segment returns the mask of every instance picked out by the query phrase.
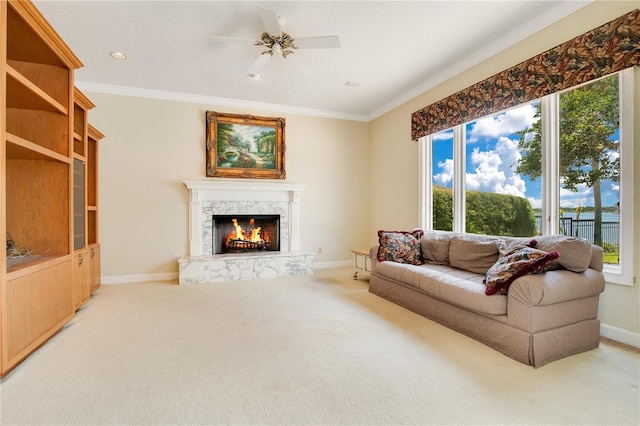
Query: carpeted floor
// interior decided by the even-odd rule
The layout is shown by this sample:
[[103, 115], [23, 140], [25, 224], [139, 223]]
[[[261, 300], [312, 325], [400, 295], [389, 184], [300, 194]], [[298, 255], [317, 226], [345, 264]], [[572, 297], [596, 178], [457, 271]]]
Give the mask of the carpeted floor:
[[367, 280], [352, 281], [350, 268], [318, 270], [314, 276], [182, 286], [166, 282], [154, 282], [103, 286], [68, 326], [1, 381], [0, 424], [275, 424], [280, 425], [497, 424], [640, 424], [640, 353], [604, 343], [599, 348], [536, 368], [523, 365], [473, 340], [368, 293]]

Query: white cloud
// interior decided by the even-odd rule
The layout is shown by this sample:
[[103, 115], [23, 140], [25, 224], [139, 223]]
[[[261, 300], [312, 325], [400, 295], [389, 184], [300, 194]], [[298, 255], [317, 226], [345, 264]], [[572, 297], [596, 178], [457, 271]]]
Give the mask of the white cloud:
[[542, 208], [542, 200], [538, 198], [532, 197], [527, 197], [527, 198], [531, 205], [534, 209], [538, 208], [538, 209]]
[[453, 163], [453, 159], [447, 159], [443, 162], [438, 162], [438, 166], [441, 170], [441, 172], [434, 175], [433, 178], [436, 183], [442, 186], [446, 186], [450, 187], [449, 183], [453, 181], [453, 170], [454, 166]]
[[471, 164], [474, 168], [474, 172], [468, 172], [466, 175], [466, 185], [467, 189], [524, 197], [526, 189], [525, 181], [517, 174], [512, 170], [511, 165], [518, 162], [521, 158], [521, 154], [517, 149], [517, 142], [506, 137], [500, 137], [494, 150], [480, 151], [478, 147], [474, 148], [470, 158]]
[[448, 140], [452, 140], [453, 138], [453, 130], [446, 130], [433, 134], [432, 136], [432, 140], [435, 141]]
[[577, 192], [571, 191], [563, 187], [562, 179], [561, 178], [560, 197], [560, 206], [567, 208], [573, 208], [581, 206], [594, 206], [593, 192], [592, 188], [590, 188], [585, 184], [577, 184]]
[[496, 115], [478, 120], [467, 133], [467, 141], [470, 143], [476, 143], [480, 138], [485, 137], [497, 138], [503, 136], [513, 134], [514, 132], [528, 128], [534, 123], [534, 117], [536, 110], [533, 105], [528, 104]]

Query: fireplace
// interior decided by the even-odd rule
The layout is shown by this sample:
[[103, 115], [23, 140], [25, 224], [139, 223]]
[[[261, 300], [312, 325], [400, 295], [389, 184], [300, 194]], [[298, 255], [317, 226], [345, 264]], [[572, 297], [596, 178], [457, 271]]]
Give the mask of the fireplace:
[[234, 214], [232, 215], [213, 215], [212, 220], [213, 233], [212, 238], [212, 254], [237, 253], [244, 253], [268, 251], [280, 251], [280, 215], [242, 215]]
[[[189, 254], [178, 258], [180, 284], [192, 284], [297, 275], [313, 274], [313, 252], [301, 249], [300, 198], [305, 184], [296, 184], [211, 179], [203, 181], [183, 181], [189, 191]], [[233, 252], [224, 252], [218, 242], [218, 234], [227, 234], [235, 229], [234, 218], [240, 227], [251, 236], [251, 228], [260, 228], [261, 241], [249, 244], [246, 240], [235, 238]], [[214, 231], [214, 222], [220, 222], [224, 218], [228, 224], [215, 226], [234, 227], [230, 230]], [[266, 224], [262, 220], [266, 217], [273, 221], [277, 217], [278, 223]], [[248, 246], [251, 250], [245, 251]]]

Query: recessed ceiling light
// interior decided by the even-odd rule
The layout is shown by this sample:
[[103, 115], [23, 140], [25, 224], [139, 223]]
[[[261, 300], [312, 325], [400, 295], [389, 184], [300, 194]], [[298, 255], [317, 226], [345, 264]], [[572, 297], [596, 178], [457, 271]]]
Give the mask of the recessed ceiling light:
[[253, 74], [248, 74], [248, 77], [255, 80], [259, 80], [262, 79], [262, 75], [258, 73], [251, 73]]
[[109, 54], [114, 58], [120, 60], [124, 60], [127, 58], [126, 55], [120, 52], [114, 51], [113, 51]]
[[348, 81], [345, 84], [345, 86], [352, 87], [358, 87], [362, 84], [358, 82]]

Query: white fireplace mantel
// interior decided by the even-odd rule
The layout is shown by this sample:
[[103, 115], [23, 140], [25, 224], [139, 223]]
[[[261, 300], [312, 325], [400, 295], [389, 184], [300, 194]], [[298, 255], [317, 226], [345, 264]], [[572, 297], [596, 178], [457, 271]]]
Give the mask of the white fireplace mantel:
[[283, 206], [285, 218], [281, 222], [281, 226], [287, 229], [281, 229], [281, 251], [287, 251], [291, 252], [300, 250], [300, 196], [306, 185], [302, 184], [294, 184], [263, 182], [256, 182], [199, 180], [201, 181], [183, 181], [189, 191], [189, 238], [190, 256], [198, 256], [212, 254], [207, 252], [208, 244], [204, 237], [210, 234], [211, 230], [205, 229], [211, 220], [210, 214], [212, 203], [222, 204], [227, 208], [237, 202], [251, 205], [262, 210], [267, 209], [271, 206]]

